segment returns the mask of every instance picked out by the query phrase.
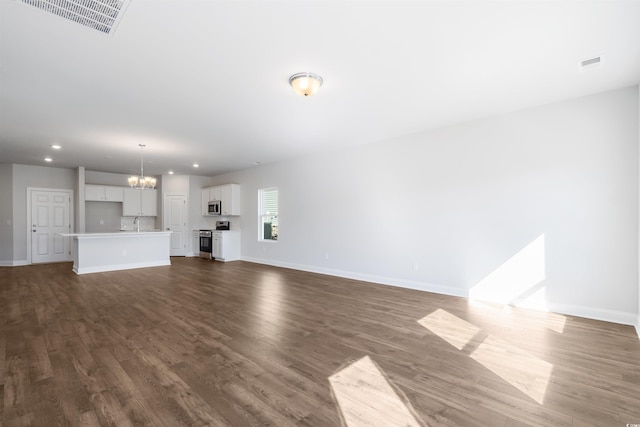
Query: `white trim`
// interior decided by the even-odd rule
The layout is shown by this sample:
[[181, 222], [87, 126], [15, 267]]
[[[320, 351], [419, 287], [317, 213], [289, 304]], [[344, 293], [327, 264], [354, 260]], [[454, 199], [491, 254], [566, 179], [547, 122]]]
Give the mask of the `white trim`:
[[[469, 298], [468, 291], [444, 285], [393, 278], [317, 267], [250, 257], [241, 257], [244, 261], [322, 274], [386, 285], [460, 297]], [[627, 325], [634, 325], [640, 339], [640, 317], [633, 313], [623, 312], [589, 307], [549, 303], [548, 311], [556, 313]]]
[[189, 217], [189, 205], [190, 201], [189, 200], [188, 193], [180, 192], [163, 192], [162, 195], [162, 230], [169, 230], [170, 226], [167, 222], [166, 202], [167, 198], [173, 196], [182, 197], [184, 201], [184, 218], [185, 222], [184, 224], [183, 239], [184, 247], [177, 253], [170, 253], [170, 256], [186, 256], [189, 252], [187, 249], [187, 239], [190, 243], [190, 237], [191, 237], [188, 233], [188, 226], [187, 228]]
[[77, 274], [86, 274], [91, 273], [112, 271], [142, 268], [151, 267], [166, 266], [171, 265], [170, 259], [169, 261], [157, 261], [136, 263], [130, 264], [131, 263], [99, 266], [93, 267], [86, 267], [78, 269], [74, 264], [73, 271]]
[[289, 263], [250, 257], [242, 257], [241, 259], [245, 261], [304, 271], [357, 280], [398, 287], [454, 296], [468, 297], [467, 291], [443, 285], [421, 282], [399, 279], [389, 277], [365, 274], [346, 271], [333, 269], [321, 268], [314, 266]]
[[548, 311], [556, 313], [579, 317], [580, 317], [626, 325], [634, 325], [636, 320], [636, 315], [632, 313], [590, 307], [560, 304], [549, 303], [549, 307]]
[[7, 267], [22, 266], [29, 265], [28, 261], [26, 260], [17, 260], [12, 261], [0, 261], [0, 267]]
[[[27, 265], [32, 264], [32, 236], [31, 238], [32, 230], [32, 219], [32, 211], [31, 207], [32, 191], [41, 191], [64, 192], [68, 193], [70, 198], [69, 209], [69, 215], [70, 233], [73, 233], [75, 229], [74, 216], [75, 205], [74, 204], [74, 193], [73, 189], [48, 188], [32, 187], [26, 187], [27, 196], [26, 194], [27, 210], [26, 238], [27, 248]], [[70, 252], [73, 252], [72, 246], [73, 242], [69, 241]], [[73, 261], [72, 254], [69, 254], [67, 261]]]

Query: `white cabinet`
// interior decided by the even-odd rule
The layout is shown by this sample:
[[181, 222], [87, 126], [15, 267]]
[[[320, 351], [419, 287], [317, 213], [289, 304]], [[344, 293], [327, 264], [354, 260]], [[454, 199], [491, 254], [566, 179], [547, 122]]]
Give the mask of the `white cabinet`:
[[157, 216], [157, 190], [153, 189], [142, 189], [124, 188], [123, 212], [123, 216]]
[[240, 259], [240, 233], [236, 231], [212, 231], [212, 256], [215, 260], [222, 261], [234, 261]]
[[217, 186], [215, 187], [210, 187], [209, 190], [209, 200], [221, 200], [221, 187]]
[[198, 230], [193, 230], [192, 237], [192, 252], [194, 256], [198, 256], [199, 254], [200, 243], [199, 239], [200, 239], [199, 235], [200, 231]]
[[202, 211], [202, 215], [208, 215], [208, 202], [214, 200], [220, 200], [221, 202], [222, 216], [235, 216], [241, 214], [240, 207], [240, 185], [236, 184], [228, 184], [220, 186], [210, 187], [202, 189], [202, 203], [201, 207]]
[[237, 184], [227, 184], [219, 187], [220, 191], [221, 209], [223, 215], [240, 215], [240, 186]]
[[205, 188], [201, 190], [202, 194], [201, 199], [201, 213], [203, 216], [208, 215], [208, 211], [209, 193], [209, 188]]
[[124, 187], [111, 186], [97, 185], [85, 185], [85, 201], [98, 201], [119, 202], [123, 202], [124, 192]]
[[212, 233], [212, 256], [215, 260], [216, 259], [224, 260], [223, 251], [223, 236], [221, 232], [219, 233]]

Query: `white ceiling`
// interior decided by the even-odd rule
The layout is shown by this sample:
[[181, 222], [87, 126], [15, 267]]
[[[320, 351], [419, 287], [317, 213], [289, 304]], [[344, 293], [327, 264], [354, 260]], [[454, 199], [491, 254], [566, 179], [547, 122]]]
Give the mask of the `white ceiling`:
[[[55, 159], [48, 165], [128, 174], [139, 170], [139, 143], [145, 144], [145, 173], [165, 174], [171, 169], [181, 174], [212, 175], [305, 154], [383, 140], [487, 116], [632, 85], [640, 81], [640, 1], [472, 1], [242, 1], [132, 0], [114, 34], [105, 34], [14, 0], [1, 0], [0, 5], [0, 163], [43, 165], [46, 154]], [[288, 84], [289, 75], [306, 70], [322, 75], [325, 84], [314, 98], [296, 96]], [[602, 55], [602, 67], [580, 72], [579, 61]], [[54, 153], [49, 145], [59, 142], [64, 149]], [[193, 161], [201, 165], [197, 171], [192, 168]]]

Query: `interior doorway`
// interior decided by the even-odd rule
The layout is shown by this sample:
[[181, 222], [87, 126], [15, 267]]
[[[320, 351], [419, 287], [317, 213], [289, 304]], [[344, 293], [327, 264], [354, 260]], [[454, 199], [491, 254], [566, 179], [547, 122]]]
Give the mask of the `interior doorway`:
[[163, 230], [172, 231], [170, 240], [171, 244], [170, 249], [170, 256], [186, 256], [187, 251], [186, 247], [187, 235], [187, 217], [188, 213], [187, 204], [187, 195], [183, 193], [165, 193], [163, 203]]
[[30, 205], [29, 214], [29, 236], [27, 240], [30, 244], [31, 263], [41, 263], [71, 261], [71, 252], [70, 237], [64, 237], [59, 234], [71, 233], [73, 190], [37, 189], [28, 188]]

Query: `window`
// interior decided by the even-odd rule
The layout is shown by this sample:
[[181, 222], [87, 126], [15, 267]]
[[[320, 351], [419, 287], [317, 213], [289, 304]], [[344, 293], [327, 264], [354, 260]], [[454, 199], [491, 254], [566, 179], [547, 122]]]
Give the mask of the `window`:
[[259, 240], [264, 241], [278, 241], [278, 188], [268, 188], [258, 190], [259, 202]]

